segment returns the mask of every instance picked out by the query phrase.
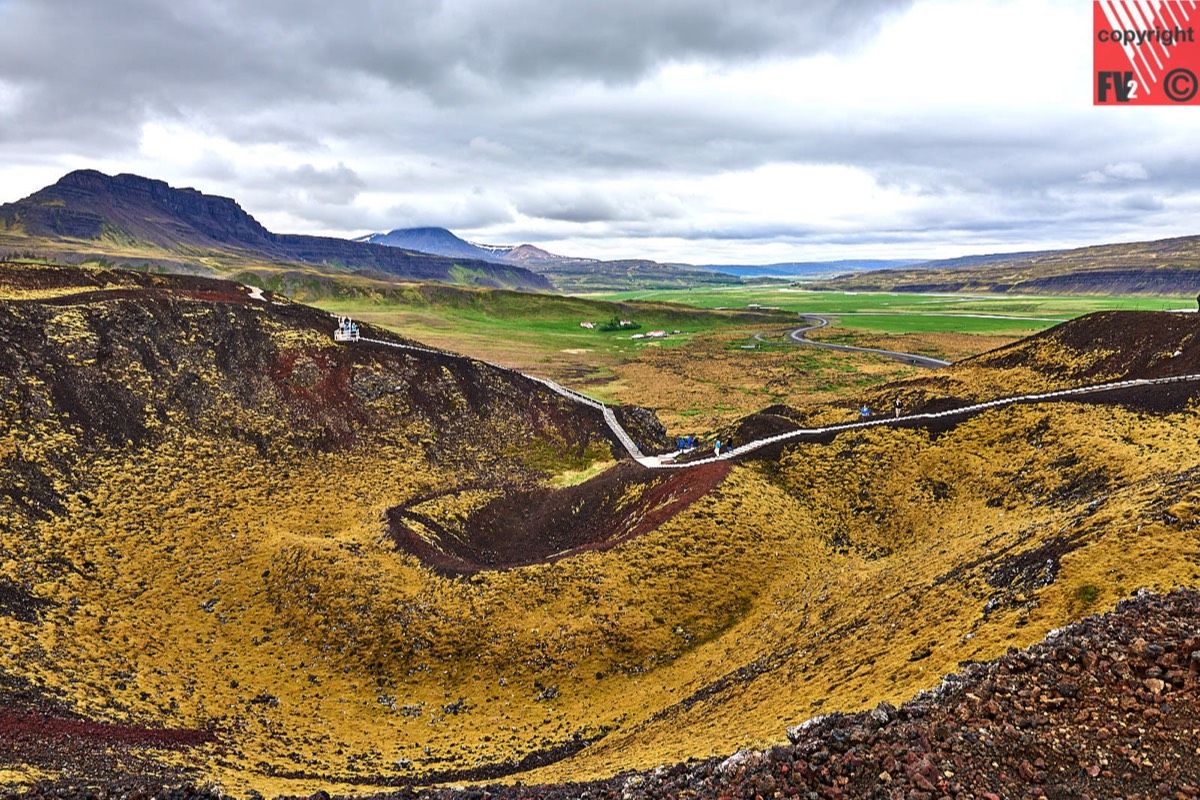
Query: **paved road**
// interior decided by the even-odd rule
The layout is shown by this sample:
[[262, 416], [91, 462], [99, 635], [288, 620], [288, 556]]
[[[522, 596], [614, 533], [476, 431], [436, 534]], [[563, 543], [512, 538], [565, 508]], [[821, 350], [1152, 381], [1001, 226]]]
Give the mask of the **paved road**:
[[[925, 368], [936, 368], [948, 366], [950, 362], [916, 354], [880, 349], [859, 347], [809, 339], [804, 334], [830, 324], [828, 319], [822, 316], [801, 313], [801, 318], [809, 322], [809, 325], [792, 330], [788, 333], [786, 339], [792, 342], [836, 351], [868, 353], [882, 356]], [[760, 342], [765, 341], [759, 333], [753, 337]]]
[[[967, 416], [993, 408], [1022, 403], [1048, 401], [1077, 396], [1102, 393], [1133, 387], [1155, 386], [1183, 382], [1200, 382], [1200, 373], [1161, 378], [1129, 380], [998, 399], [942, 412], [917, 414], [898, 417], [878, 417], [856, 422], [808, 429], [797, 429], [740, 445], [733, 451], [724, 451], [721, 455], [683, 463], [674, 463], [675, 453], [653, 456], [644, 455], [618, 421], [611, 408], [600, 402], [546, 379], [525, 375], [505, 367], [489, 364], [495, 368], [521, 375], [540, 384], [573, 401], [600, 411], [604, 421], [633, 459], [647, 468], [660, 469], [681, 469], [738, 457], [754, 450], [777, 443], [820, 436], [853, 429], [899, 424], [910, 421], [930, 421], [947, 417]], [[860, 350], [906, 359], [923, 357], [887, 351], [824, 344], [802, 339], [803, 332], [829, 324], [822, 317], [806, 316], [810, 320], [821, 320], [811, 326], [791, 331], [796, 342], [833, 347], [837, 349]], [[458, 354], [363, 337], [361, 342], [471, 361], [475, 360]], [[933, 359], [924, 359], [939, 367], [947, 364]]]
[[[681, 464], [664, 463], [659, 465], [646, 465], [664, 468], [677, 468], [694, 466], [737, 457], [766, 446], [782, 442], [819, 438], [829, 434], [856, 429], [881, 426], [895, 426], [914, 421], [927, 422], [945, 418], [965, 417], [995, 408], [1025, 403], [1037, 403], [1104, 393], [1137, 387], [1162, 386], [1169, 384], [1200, 382], [1200, 373], [1158, 378], [1136, 379], [1084, 386], [1041, 393], [1008, 397], [939, 412], [914, 414], [897, 417], [883, 416], [869, 418], [868, 420], [821, 427], [796, 429], [741, 445], [731, 452], [724, 452], [720, 455]], [[647, 462], [643, 459], [638, 459], [642, 464]]]

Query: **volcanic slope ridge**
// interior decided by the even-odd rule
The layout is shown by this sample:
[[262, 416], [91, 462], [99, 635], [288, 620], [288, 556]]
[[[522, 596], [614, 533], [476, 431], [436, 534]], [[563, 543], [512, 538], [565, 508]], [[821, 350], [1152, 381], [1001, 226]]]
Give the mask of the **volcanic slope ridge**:
[[[953, 370], [939, 371], [897, 383], [886, 390], [901, 398], [902, 404], [939, 409], [1000, 396], [1051, 391], [1092, 384], [1200, 373], [1200, 327], [1194, 314], [1127, 311], [1105, 311], [1085, 315], [999, 349], [959, 362]], [[1144, 409], [1177, 407], [1187, 399], [1189, 389], [1159, 387], [1095, 397], [1094, 402], [1129, 402]]]
[[[247, 558], [301, 557], [304, 545], [320, 541], [319, 551], [369, 548], [375, 557], [397, 557], [383, 536], [338, 541], [332, 529], [371, 508], [370, 502], [340, 516], [303, 495], [306, 481], [346, 479], [384, 505], [434, 488], [445, 493], [464, 483], [486, 494], [538, 491], [548, 477], [613, 461], [613, 444], [600, 416], [521, 376], [463, 358], [361, 343], [351, 348], [332, 343], [333, 319], [321, 312], [229, 282], [111, 270], [8, 264], [0, 268], [0, 395], [3, 399], [0, 570], [0, 637], [10, 656], [0, 668], [0, 714], [10, 726], [172, 748], [216, 741], [212, 731], [191, 721], [173, 727], [149, 721], [178, 704], [137, 684], [139, 649], [170, 650], [166, 637], [193, 630], [181, 603], [224, 626], [248, 605], [222, 604], [220, 585], [253, 579], [259, 606], [271, 565], [248, 574]], [[100, 684], [72, 699], [72, 659], [51, 651], [42, 635], [67, 637], [78, 621], [78, 657], [93, 664]], [[55, 748], [32, 748], [34, 770], [49, 768]], [[654, 442], [653, 417], [626, 412], [625, 421], [647, 420], [641, 437]], [[253, 522], [237, 516], [242, 502], [263, 510]], [[169, 616], [160, 639], [148, 617]], [[0, 777], [16, 754], [0, 752]], [[76, 529], [62, 540], [53, 531], [60, 523]], [[116, 656], [109, 672], [100, 666], [106, 652]], [[223, 569], [222, 555], [235, 559], [240, 569]], [[176, 568], [169, 587], [162, 584], [168, 564]], [[370, 331], [376, 337], [405, 344], [389, 333]], [[130, 634], [154, 639], [131, 644]]]
[[[728, 464], [687, 484], [605, 465], [620, 457], [599, 416], [517, 375], [462, 358], [331, 339], [334, 321], [317, 311], [221, 281], [15, 266], [1, 268], [0, 409], [4, 415], [0, 501], [0, 717], [26, 744], [0, 749], [0, 786], [119, 786], [142, 774], [168, 783], [213, 781], [232, 796], [350, 792], [502, 777], [537, 783], [587, 779], [781, 744], [789, 727], [816, 715], [903, 704], [950, 673], [1042, 640], [1050, 630], [1113, 606], [1143, 586], [1163, 592], [1200, 581], [1200, 460], [1195, 399], [1183, 397], [1168, 408], [1084, 401], [990, 409], [943, 430], [872, 428], [781, 448], [776, 457]], [[972, 387], [996, 386], [1019, 394], [1027, 367], [983, 364], [948, 370]], [[427, 553], [397, 547], [395, 510], [405, 526]], [[615, 523], [593, 538], [576, 538], [597, 515]], [[519, 544], [497, 555], [501, 539]]]
[[[996, 399], [1122, 381], [1200, 374], [1200, 325], [1193, 314], [1127, 311], [1105, 311], [1084, 315], [1003, 347], [955, 363], [951, 368], [920, 371], [917, 375], [868, 388], [841, 408], [793, 408], [778, 404], [746, 417], [724, 434], [735, 442], [748, 442], [803, 427], [842, 423], [857, 418], [858, 410], [864, 404], [876, 414], [889, 415], [898, 400], [903, 415], [945, 412]], [[1144, 411], [1184, 409], [1194, 394], [1193, 386], [1183, 384], [1128, 388], [1089, 396], [1086, 403], [1119, 404]], [[949, 416], [939, 421], [923, 420], [896, 423], [898, 427], [917, 426], [937, 433], [960, 423], [965, 416]], [[770, 456], [779, 451], [773, 447], [764, 454]]]
[[[823, 715], [787, 729], [789, 744], [593, 782], [546, 786], [489, 786], [477, 795], [498, 800], [643, 799], [681, 797], [709, 800], [764, 797], [892, 798], [897, 797], [1200, 797], [1200, 756], [1194, 746], [1200, 718], [1200, 592], [1180, 589], [1164, 596], [1145, 592], [1119, 603], [1114, 612], [1092, 616], [1052, 633], [1042, 642], [1022, 650], [1012, 649], [990, 663], [970, 663], [899, 707], [884, 701], [869, 711]], [[390, 793], [378, 798], [462, 799], [461, 789]]]

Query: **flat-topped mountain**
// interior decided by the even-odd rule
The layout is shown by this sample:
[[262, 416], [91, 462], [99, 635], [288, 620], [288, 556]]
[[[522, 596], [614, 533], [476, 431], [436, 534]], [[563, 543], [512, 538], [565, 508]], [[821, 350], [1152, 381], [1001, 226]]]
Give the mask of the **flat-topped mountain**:
[[848, 275], [811, 285], [834, 290], [921, 292], [973, 292], [1027, 294], [1126, 294], [1195, 296], [1200, 287], [1200, 236], [1185, 236], [1152, 241], [1098, 245], [1072, 249], [972, 256], [920, 263], [910, 266]]
[[122, 235], [135, 239], [175, 247], [205, 249], [231, 245], [284, 256], [274, 236], [230, 198], [208, 195], [191, 188], [174, 189], [164, 182], [129, 174], [109, 176], [94, 170], [79, 170], [68, 174], [55, 183], [19, 201], [0, 206], [0, 218], [9, 229], [17, 229], [34, 236], [91, 240]]
[[517, 265], [496, 264], [469, 253], [449, 257], [329, 237], [277, 234], [267, 230], [233, 199], [205, 194], [191, 188], [173, 188], [164, 182], [128, 174], [111, 176], [92, 170], [80, 170], [19, 201], [0, 206], [0, 246], [16, 252], [50, 250], [52, 254], [73, 254], [72, 260], [101, 257], [133, 263], [164, 263], [169, 267], [201, 272], [226, 269], [252, 262], [301, 262], [340, 272], [373, 272], [410, 280], [430, 280], [532, 290], [551, 289], [550, 281]]

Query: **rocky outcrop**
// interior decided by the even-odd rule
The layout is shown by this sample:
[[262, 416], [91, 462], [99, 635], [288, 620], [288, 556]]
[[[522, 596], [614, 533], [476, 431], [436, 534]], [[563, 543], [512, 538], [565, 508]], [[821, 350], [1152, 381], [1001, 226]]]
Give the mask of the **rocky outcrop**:
[[[1200, 591], [1178, 590], [1166, 596], [1142, 592], [1107, 614], [1086, 618], [1024, 651], [1013, 650], [990, 664], [968, 664], [960, 674], [947, 676], [941, 686], [898, 707], [883, 702], [869, 711], [820, 717], [787, 729], [789, 743], [764, 751], [744, 751], [725, 757], [674, 765], [589, 783], [531, 786], [494, 785], [469, 789], [404, 789], [375, 797], [381, 800], [464, 800], [468, 798], [543, 800], [650, 800], [654, 798], [931, 798], [950, 797], [986, 800], [1021, 797], [1078, 798], [1116, 797], [1200, 798], [1200, 757], [1194, 741], [1195, 720], [1200, 717]], [[105, 795], [66, 786], [44, 786], [0, 797], [77, 799]], [[184, 788], [176, 796], [197, 797], [196, 790]], [[138, 791], [138, 784], [125, 782], [122, 791]]]

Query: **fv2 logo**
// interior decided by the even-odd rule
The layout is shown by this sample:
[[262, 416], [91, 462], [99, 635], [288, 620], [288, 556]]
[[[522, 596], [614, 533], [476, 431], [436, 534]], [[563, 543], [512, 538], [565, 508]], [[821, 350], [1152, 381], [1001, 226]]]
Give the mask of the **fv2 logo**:
[[1093, 104], [1102, 106], [1119, 105], [1164, 105], [1199, 104], [1197, 76], [1200, 71], [1200, 44], [1197, 40], [1195, 28], [1200, 21], [1200, 7], [1190, 0], [1094, 0], [1093, 54], [1094, 66]]

